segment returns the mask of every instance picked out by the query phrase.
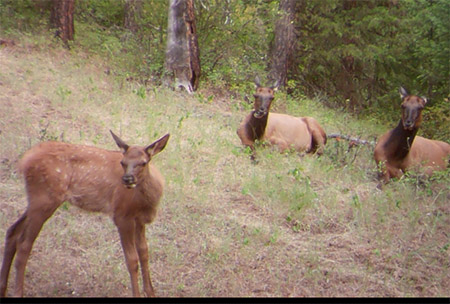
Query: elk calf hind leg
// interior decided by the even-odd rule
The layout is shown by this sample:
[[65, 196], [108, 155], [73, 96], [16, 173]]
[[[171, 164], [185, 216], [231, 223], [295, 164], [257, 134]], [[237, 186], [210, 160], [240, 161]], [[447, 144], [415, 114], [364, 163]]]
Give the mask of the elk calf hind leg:
[[15, 296], [22, 297], [23, 295], [23, 288], [25, 271], [26, 265], [32, 249], [34, 242], [39, 234], [45, 221], [53, 214], [56, 208], [49, 210], [39, 210], [40, 214], [33, 216], [28, 210], [24, 229], [23, 230], [23, 234], [20, 238], [18, 243], [15, 263], [16, 273], [15, 292]]
[[22, 233], [24, 225], [24, 221], [26, 217], [26, 213], [24, 213], [7, 231], [5, 240], [5, 244], [4, 255], [0, 275], [0, 297], [5, 297], [8, 283], [8, 279], [11, 267], [12, 262], [16, 253], [17, 243], [17, 239]]
[[[10, 266], [15, 252], [15, 263], [16, 275], [14, 296], [23, 297], [23, 290], [25, 270], [34, 242], [41, 230], [43, 225], [46, 221], [51, 216], [61, 203], [50, 197], [47, 191], [39, 190], [34, 191], [36, 192], [28, 191], [28, 197], [29, 205], [27, 210], [17, 222], [10, 227], [7, 242], [10, 243], [6, 245], [12, 256], [5, 256], [2, 268], [2, 274], [7, 274], [7, 271]], [[12, 260], [5, 260], [5, 258]]]

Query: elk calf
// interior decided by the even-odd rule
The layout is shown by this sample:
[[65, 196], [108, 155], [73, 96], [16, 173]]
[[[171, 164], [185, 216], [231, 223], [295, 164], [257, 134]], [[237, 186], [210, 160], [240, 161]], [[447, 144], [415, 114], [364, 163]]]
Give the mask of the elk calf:
[[284, 114], [272, 113], [268, 114], [273, 100], [277, 85], [270, 87], [262, 87], [257, 76], [255, 80], [256, 88], [254, 106], [254, 110], [244, 118], [237, 130], [237, 134], [241, 140], [242, 144], [250, 147], [253, 153], [252, 158], [254, 160], [254, 144], [255, 140], [266, 140], [273, 145], [277, 146], [282, 153], [285, 149], [293, 148], [297, 151], [302, 152], [322, 154], [327, 139], [325, 132], [316, 120], [311, 117], [296, 117]]
[[145, 295], [154, 297], [148, 266], [148, 249], [145, 236], [145, 224], [152, 222], [156, 215], [158, 204], [163, 192], [164, 180], [158, 169], [150, 163], [152, 157], [164, 149], [169, 138], [167, 134], [146, 147], [129, 146], [111, 131], [112, 136], [122, 152], [109, 151], [95, 147], [50, 141], [38, 144], [25, 153], [19, 164], [19, 170], [24, 174], [28, 205], [27, 209], [23, 214], [7, 231], [3, 261], [0, 276], [0, 296], [5, 297], [11, 264], [15, 255], [16, 278], [14, 296], [23, 296], [23, 288], [25, 268], [34, 242], [45, 222], [63, 202], [67, 201], [87, 211], [108, 213], [111, 217], [118, 229], [130, 277], [133, 296], [139, 296], [138, 273], [140, 262]]
[[381, 171], [382, 176], [385, 182], [394, 177], [399, 179], [405, 171], [414, 167], [422, 167], [427, 175], [431, 175], [436, 170], [444, 170], [447, 166], [450, 153], [450, 144], [440, 141], [427, 139], [416, 135], [422, 120], [422, 110], [427, 102], [426, 98], [409, 94], [402, 86], [399, 91], [402, 101], [402, 116], [398, 125], [393, 129], [381, 136], [375, 147], [374, 154], [374, 158]]

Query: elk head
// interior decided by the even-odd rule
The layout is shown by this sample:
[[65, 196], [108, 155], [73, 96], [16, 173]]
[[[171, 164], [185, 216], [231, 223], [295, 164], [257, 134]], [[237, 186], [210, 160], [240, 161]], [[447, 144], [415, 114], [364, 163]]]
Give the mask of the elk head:
[[422, 111], [424, 107], [427, 102], [427, 98], [413, 95], [409, 95], [409, 93], [401, 86], [399, 91], [402, 101], [401, 108], [402, 106], [402, 122], [404, 130], [412, 130], [415, 128], [419, 128], [422, 120]]
[[152, 157], [164, 149], [169, 138], [170, 134], [165, 135], [151, 144], [145, 147], [135, 146], [130, 146], [122, 140], [110, 130], [111, 133], [116, 143], [123, 153], [123, 158], [120, 162], [125, 174], [122, 177], [122, 182], [126, 188], [135, 188], [143, 179], [143, 175], [148, 172], [147, 166]]
[[278, 81], [273, 86], [269, 87], [261, 87], [260, 82], [258, 75], [255, 79], [256, 91], [254, 95], [255, 100], [254, 105], [254, 112], [253, 116], [258, 119], [263, 117], [267, 115], [269, 111], [271, 106], [271, 102], [273, 101], [274, 97], [274, 93], [278, 87]]

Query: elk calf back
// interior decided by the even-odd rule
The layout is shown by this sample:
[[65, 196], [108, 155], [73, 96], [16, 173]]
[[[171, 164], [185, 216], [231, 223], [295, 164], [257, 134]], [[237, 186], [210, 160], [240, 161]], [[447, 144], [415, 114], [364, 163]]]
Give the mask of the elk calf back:
[[119, 163], [123, 156], [120, 152], [106, 150], [94, 147], [57, 142], [42, 142], [27, 152], [22, 159], [19, 165], [19, 169], [24, 175], [27, 192], [31, 194], [35, 188], [46, 192], [60, 202], [67, 201], [79, 207], [88, 211], [101, 212], [111, 214], [113, 211], [112, 200], [115, 188], [121, 186], [120, 178], [124, 172]]

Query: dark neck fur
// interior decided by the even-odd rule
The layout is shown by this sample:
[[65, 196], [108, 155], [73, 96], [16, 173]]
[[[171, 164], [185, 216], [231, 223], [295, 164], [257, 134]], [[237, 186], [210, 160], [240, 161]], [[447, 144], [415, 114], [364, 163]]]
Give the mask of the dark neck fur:
[[262, 117], [258, 119], [254, 117], [255, 110], [251, 112], [251, 117], [246, 126], [246, 132], [249, 138], [253, 140], [260, 139], [263, 137], [267, 123], [268, 119], [268, 114], [267, 114]]
[[384, 147], [393, 158], [398, 159], [402, 159], [406, 157], [409, 152], [417, 132], [419, 128], [415, 128], [412, 130], [404, 130], [403, 126], [401, 119], [396, 128], [393, 129], [390, 136], [385, 143]]

